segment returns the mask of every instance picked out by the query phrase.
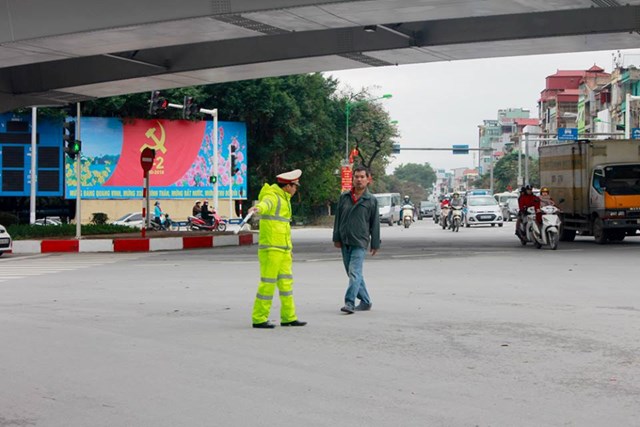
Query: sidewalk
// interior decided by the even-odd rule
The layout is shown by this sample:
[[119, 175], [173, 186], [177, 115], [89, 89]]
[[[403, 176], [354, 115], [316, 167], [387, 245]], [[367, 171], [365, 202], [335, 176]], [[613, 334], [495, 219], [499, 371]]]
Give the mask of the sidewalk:
[[[186, 234], [178, 232], [176, 237], [172, 237], [170, 231], [164, 237], [150, 237], [142, 238], [139, 233], [132, 233], [131, 237], [101, 238], [93, 236], [88, 238], [74, 239], [13, 240], [12, 250], [6, 253], [26, 254], [62, 252], [142, 252], [165, 251], [194, 249], [230, 246], [251, 245], [258, 242], [258, 232], [244, 231], [238, 234], [229, 234], [217, 235], [193, 231]], [[234, 231], [234, 226], [230, 226], [227, 231]]]

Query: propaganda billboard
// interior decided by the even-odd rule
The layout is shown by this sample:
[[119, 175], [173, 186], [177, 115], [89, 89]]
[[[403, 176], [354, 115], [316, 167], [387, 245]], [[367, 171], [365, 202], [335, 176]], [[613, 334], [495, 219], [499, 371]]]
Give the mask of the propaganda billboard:
[[[150, 197], [157, 199], [213, 198], [213, 185], [210, 181], [213, 165], [213, 121], [168, 120], [156, 119], [151, 120], [83, 117], [81, 121], [82, 158], [81, 169], [81, 199], [119, 199], [142, 198], [143, 172], [140, 162], [140, 154], [146, 147], [156, 150], [154, 163], [149, 173]], [[218, 162], [219, 198], [245, 199], [247, 194], [246, 127], [244, 123], [232, 122], [218, 122]], [[65, 161], [65, 198], [74, 199], [77, 191], [76, 164], [77, 158], [73, 160], [67, 157]], [[235, 149], [237, 173], [231, 175], [230, 154], [232, 145]]]

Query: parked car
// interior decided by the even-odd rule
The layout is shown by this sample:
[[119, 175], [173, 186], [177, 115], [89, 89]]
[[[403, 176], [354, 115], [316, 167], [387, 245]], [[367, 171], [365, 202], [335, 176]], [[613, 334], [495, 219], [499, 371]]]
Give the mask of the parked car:
[[5, 252], [11, 250], [12, 246], [12, 239], [11, 237], [4, 226], [0, 225], [0, 256]]
[[44, 217], [46, 218], [37, 219], [34, 223], [34, 225], [46, 226], [47, 225], [60, 225], [62, 224], [62, 220], [58, 217]]
[[395, 223], [399, 223], [400, 219], [400, 212], [402, 204], [402, 200], [399, 193], [379, 193], [373, 195], [378, 199], [379, 214], [381, 223], [387, 223], [390, 227]]
[[502, 210], [495, 198], [492, 196], [468, 196], [466, 206], [467, 210], [464, 221], [467, 228], [473, 225], [491, 224], [493, 226], [497, 225], [501, 227], [503, 226], [503, 219]]
[[421, 220], [425, 217], [432, 217], [434, 213], [436, 205], [434, 202], [426, 201], [421, 201], [420, 204], [418, 211], [418, 219]]
[[138, 228], [142, 228], [144, 224], [142, 214], [141, 212], [134, 212], [132, 213], [128, 213], [124, 215], [116, 220], [112, 221], [111, 224], [116, 225], [121, 225]]

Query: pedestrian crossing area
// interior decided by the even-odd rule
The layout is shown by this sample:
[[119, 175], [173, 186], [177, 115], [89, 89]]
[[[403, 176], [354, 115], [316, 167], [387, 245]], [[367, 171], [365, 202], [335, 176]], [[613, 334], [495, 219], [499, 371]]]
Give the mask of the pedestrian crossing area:
[[76, 253], [72, 254], [52, 254], [27, 256], [18, 258], [14, 257], [0, 259], [0, 283], [4, 282], [32, 277], [86, 269], [98, 266], [139, 259], [149, 255], [143, 253], [121, 254], [105, 254], [95, 253], [81, 254]]

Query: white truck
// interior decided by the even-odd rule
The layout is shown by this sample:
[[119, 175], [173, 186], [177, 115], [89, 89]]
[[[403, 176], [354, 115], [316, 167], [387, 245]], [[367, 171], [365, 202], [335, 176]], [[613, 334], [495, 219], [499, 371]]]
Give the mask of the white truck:
[[640, 225], [640, 140], [612, 140], [584, 140], [541, 146], [539, 150], [540, 157], [539, 162], [541, 187], [548, 187], [552, 196], [562, 211], [561, 220], [560, 241], [573, 241], [577, 234], [594, 236], [597, 243], [603, 244], [609, 241], [621, 241], [627, 236], [637, 235]]

